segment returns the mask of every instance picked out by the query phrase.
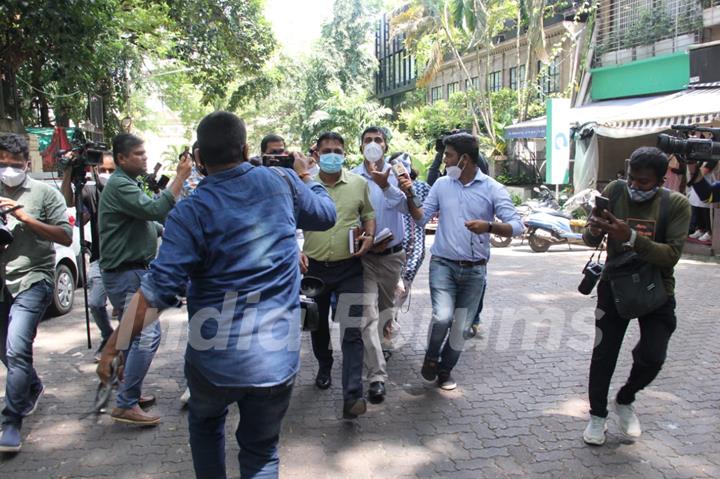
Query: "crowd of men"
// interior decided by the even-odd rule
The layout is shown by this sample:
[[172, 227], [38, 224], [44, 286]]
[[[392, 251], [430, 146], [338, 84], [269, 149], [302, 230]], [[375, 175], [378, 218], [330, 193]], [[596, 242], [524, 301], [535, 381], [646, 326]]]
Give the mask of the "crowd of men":
[[[78, 217], [92, 226], [89, 305], [102, 337], [97, 370], [102, 381], [109, 381], [115, 359], [121, 357], [125, 368], [111, 416], [114, 421], [145, 426], [158, 424], [162, 418], [147, 411], [156, 398], [143, 390], [143, 382], [160, 343], [159, 312], [186, 303], [189, 319], [185, 366], [190, 444], [197, 478], [225, 477], [225, 419], [229, 405], [236, 402], [241, 413], [237, 436], [242, 477], [277, 477], [279, 459], [277, 445], [298, 369], [301, 333], [300, 276], [319, 280], [323, 288], [315, 298], [321, 319], [310, 337], [317, 362], [316, 387], [330, 389], [335, 358], [330, 337], [331, 321], [339, 323], [342, 355], [342, 417], [352, 420], [366, 412], [367, 404], [385, 401], [397, 308], [405, 301], [424, 256], [424, 225], [435, 216], [440, 217], [428, 267], [432, 309], [425, 359], [418, 366], [423, 378], [448, 391], [458, 387], [452, 373], [482, 309], [490, 250], [489, 235], [518, 236], [525, 229], [505, 188], [487, 174], [487, 164], [473, 135], [461, 132], [446, 136], [437, 150], [446, 172], [440, 177], [438, 159], [431, 185], [418, 180], [406, 153], [390, 154], [387, 130], [371, 125], [354, 141], [329, 131], [320, 135], [308, 156], [288, 152], [282, 138], [271, 134], [262, 141], [260, 157], [251, 160], [244, 122], [229, 112], [215, 112], [205, 117], [197, 126], [197, 142], [179, 161], [174, 181], [159, 194], [149, 195], [137, 180], [148, 168], [143, 139], [123, 133], [113, 139], [112, 152], [93, 173], [94, 186], [83, 192]], [[15, 239], [3, 251], [4, 292], [0, 309], [0, 353], [8, 372], [0, 452], [20, 451], [22, 420], [35, 411], [44, 388], [32, 362], [32, 340], [53, 292], [54, 243], [71, 244], [72, 233], [65, 211], [74, 204], [71, 184], [65, 177], [61, 193], [29, 176], [28, 145], [21, 135], [0, 136], [0, 209], [17, 208], [8, 214], [8, 226]], [[632, 408], [636, 393], [649, 384], [660, 371], [675, 324], [673, 267], [679, 259], [689, 219], [689, 206], [682, 195], [670, 195], [670, 223], [661, 238], [638, 235], [625, 218], [655, 219], [666, 195], [661, 187], [668, 160], [659, 150], [645, 147], [632, 156], [627, 184], [612, 182], [604, 193], [619, 198], [613, 211], [593, 212], [586, 235], [589, 245], [607, 239], [609, 258], [633, 250], [645, 261], [661, 268], [668, 299], [661, 307], [640, 316], [641, 338], [633, 353], [633, 370], [614, 403], [626, 434], [638, 437], [641, 428]], [[598, 328], [602, 337], [593, 352], [589, 388], [592, 417], [583, 437], [590, 444], [604, 443], [608, 389], [627, 324], [615, 311], [610, 281], [604, 278], [598, 287]], [[365, 160], [353, 170], [346, 168], [346, 156], [357, 147]], [[290, 168], [266, 166], [266, 158], [291, 156]], [[123, 321], [114, 329], [106, 309], [107, 298]], [[301, 252], [295, 236], [302, 229], [304, 239]]]

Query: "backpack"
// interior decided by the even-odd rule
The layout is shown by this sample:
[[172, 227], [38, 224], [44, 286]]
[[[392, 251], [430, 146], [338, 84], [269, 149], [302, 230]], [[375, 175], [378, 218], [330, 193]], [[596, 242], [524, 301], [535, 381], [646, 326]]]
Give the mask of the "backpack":
[[[607, 261], [605, 269], [612, 291], [616, 308], [621, 318], [628, 319], [637, 318], [653, 312], [665, 304], [669, 298], [665, 289], [660, 268], [645, 261], [635, 251], [627, 251]], [[655, 231], [655, 242], [665, 243], [669, 219], [670, 199], [670, 190], [661, 187], [659, 193], [661, 194], [660, 211]], [[626, 181], [619, 180], [620, 186], [616, 186], [610, 193], [610, 210], [613, 211], [622, 193], [622, 188], [626, 188]]]

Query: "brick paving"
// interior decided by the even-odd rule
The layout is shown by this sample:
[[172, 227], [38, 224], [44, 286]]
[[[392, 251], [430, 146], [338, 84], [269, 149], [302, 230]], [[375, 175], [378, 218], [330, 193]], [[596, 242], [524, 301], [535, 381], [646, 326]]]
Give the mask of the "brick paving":
[[[536, 254], [516, 243], [513, 247], [493, 251], [484, 319], [485, 338], [470, 340], [455, 372], [459, 388], [446, 393], [424, 382], [419, 374], [430, 315], [427, 261], [418, 275], [409, 310], [400, 314], [402, 329], [389, 368], [388, 398], [383, 405], [371, 405], [366, 415], [351, 423], [338, 420], [341, 413], [340, 367], [333, 369], [333, 388], [322, 392], [313, 387], [315, 368], [308, 337], [304, 338], [303, 363], [281, 439], [281, 478], [500, 478], [521, 477], [544, 478], [685, 478], [720, 477], [720, 381], [717, 376], [720, 353], [717, 289], [720, 285], [719, 264], [685, 258], [678, 267], [678, 329], [673, 337], [666, 366], [652, 386], [639, 395], [636, 406], [645, 432], [635, 444], [623, 439], [612, 416], [606, 447], [587, 447], [580, 438], [587, 419], [586, 379], [592, 343], [594, 301], [575, 292], [588, 251], [579, 247], [553, 247], [548, 253]], [[82, 417], [90, 409], [96, 382], [92, 354], [84, 345], [84, 322], [80, 300], [71, 314], [42, 323], [35, 344], [36, 365], [48, 389], [37, 412], [24, 423], [24, 449], [19, 455], [0, 457], [0, 478], [192, 478], [192, 465], [187, 438], [186, 414], [178, 399], [183, 390], [184, 311], [163, 314], [164, 340], [147, 378], [145, 391], [158, 395], [156, 410], [164, 417], [160, 427], [143, 429], [113, 424], [107, 415]], [[629, 372], [632, 346], [637, 338], [637, 324], [633, 324], [623, 347], [611, 393], [615, 393]], [[227, 462], [231, 477], [238, 477], [234, 432], [238, 412], [233, 408], [227, 422]], [[5, 369], [0, 366], [0, 395], [4, 395]], [[336, 365], [341, 364], [337, 347]]]

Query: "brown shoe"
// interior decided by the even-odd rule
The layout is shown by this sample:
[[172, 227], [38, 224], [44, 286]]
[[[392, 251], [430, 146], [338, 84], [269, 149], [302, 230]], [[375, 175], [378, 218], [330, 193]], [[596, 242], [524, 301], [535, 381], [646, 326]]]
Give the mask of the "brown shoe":
[[144, 412], [140, 407], [136, 405], [131, 409], [114, 408], [111, 414], [111, 418], [115, 421], [130, 424], [145, 426], [152, 426], [160, 423], [160, 417], [150, 415]]
[[138, 406], [139, 404], [140, 408], [145, 409], [150, 407], [155, 404], [157, 398], [153, 395], [141, 395], [141, 396], [138, 401]]

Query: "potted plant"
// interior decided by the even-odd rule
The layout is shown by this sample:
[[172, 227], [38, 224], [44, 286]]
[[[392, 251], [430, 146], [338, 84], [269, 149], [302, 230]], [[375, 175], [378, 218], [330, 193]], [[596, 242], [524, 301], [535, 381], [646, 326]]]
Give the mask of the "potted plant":
[[674, 50], [673, 26], [670, 18], [666, 12], [659, 9], [652, 12], [652, 26], [648, 33], [655, 40], [654, 49], [655, 56], [672, 53]]
[[634, 46], [635, 56], [635, 60], [639, 60], [652, 57], [653, 55], [653, 45], [655, 38], [647, 33], [652, 31], [654, 27], [654, 19], [652, 11], [648, 9], [643, 9], [640, 13], [636, 22], [626, 35], [629, 37], [628, 42]]

